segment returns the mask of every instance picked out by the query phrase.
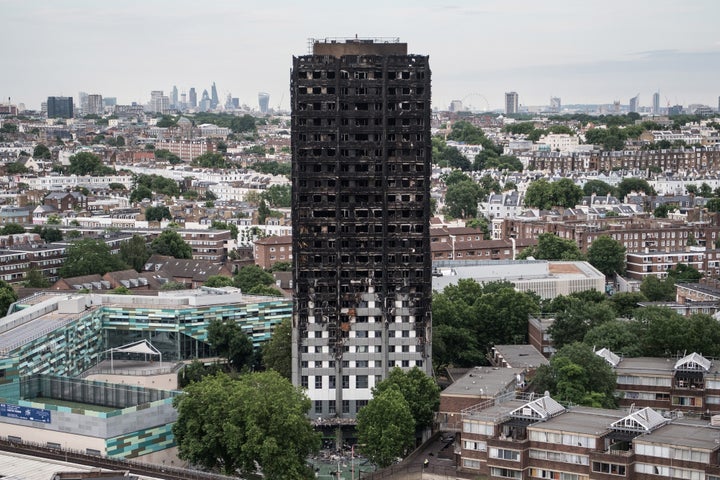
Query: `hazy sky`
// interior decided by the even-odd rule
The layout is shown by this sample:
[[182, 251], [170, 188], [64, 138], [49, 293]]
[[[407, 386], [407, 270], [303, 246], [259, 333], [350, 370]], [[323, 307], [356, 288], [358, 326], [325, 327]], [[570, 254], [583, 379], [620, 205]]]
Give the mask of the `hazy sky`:
[[651, 105], [652, 92], [660, 91], [662, 105], [702, 103], [717, 107], [720, 90], [720, 0], [475, 0], [469, 1], [391, 0], [330, 1], [320, 0], [121, 0], [0, 0], [0, 99], [37, 109], [48, 95], [77, 96], [79, 91], [117, 97], [119, 103], [148, 103], [151, 89], [169, 92], [175, 84], [181, 93], [195, 87], [199, 95], [215, 81], [222, 104], [228, 93], [256, 109], [258, 91], [270, 92], [270, 106], [289, 108], [289, 78], [293, 55], [308, 54], [308, 38], [341, 37], [400, 37], [411, 53], [430, 55], [434, 107], [445, 109], [453, 98], [479, 109], [503, 107], [504, 91], [518, 91], [520, 105], [548, 105], [550, 96], [560, 96], [563, 104], [627, 102], [639, 92], [641, 106]]

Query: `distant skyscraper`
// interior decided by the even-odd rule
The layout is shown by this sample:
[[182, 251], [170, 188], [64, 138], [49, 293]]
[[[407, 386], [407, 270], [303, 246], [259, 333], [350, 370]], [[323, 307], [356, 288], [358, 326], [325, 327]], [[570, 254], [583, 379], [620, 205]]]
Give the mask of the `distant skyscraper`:
[[219, 104], [219, 99], [215, 82], [213, 82], [211, 89], [210, 108], [213, 109], [217, 108]]
[[162, 114], [167, 112], [169, 110], [170, 102], [169, 97], [164, 95], [164, 91], [151, 91], [151, 98], [149, 106], [149, 111]]
[[52, 96], [47, 98], [47, 110], [48, 118], [73, 118], [73, 97], [60, 97]]
[[103, 99], [102, 95], [98, 94], [91, 94], [87, 96], [87, 104], [84, 114], [102, 115], [104, 111]]
[[114, 107], [117, 103], [117, 98], [115, 97], [104, 97], [103, 100], [103, 106], [106, 107]]
[[682, 105], [675, 105], [671, 107], [668, 107], [668, 115], [682, 115], [684, 110]]
[[407, 43], [350, 39], [343, 42], [314, 42], [312, 55], [294, 57], [291, 78], [292, 133], [292, 199], [294, 310], [292, 358], [292, 383], [305, 389], [313, 404], [310, 414], [323, 426], [343, 425], [342, 419], [351, 419], [372, 397], [372, 390], [395, 366], [405, 369], [416, 367], [427, 373], [432, 373], [430, 299], [433, 290], [429, 231], [430, 207], [431, 139], [430, 70], [427, 56], [407, 54]]
[[561, 106], [561, 98], [559, 97], [551, 97], [550, 100], [550, 111], [556, 113], [560, 112], [562, 107]]
[[655, 92], [653, 95], [653, 103], [652, 112], [655, 116], [656, 115], [660, 114], [660, 96], [659, 92]]
[[449, 106], [449, 111], [452, 112], [459, 112], [463, 110], [463, 104], [462, 100], [452, 100]]
[[211, 99], [207, 91], [208, 90], [203, 90], [202, 96], [199, 105], [199, 110], [202, 111], [207, 111], [211, 109], [212, 103]]
[[264, 92], [260, 92], [259, 94], [258, 92], [258, 99], [260, 112], [264, 114], [268, 113], [269, 109], [269, 103], [270, 97], [269, 93]]
[[87, 114], [88, 106], [88, 94], [85, 92], [79, 92], [78, 95], [78, 103], [77, 108], [78, 110], [80, 115], [84, 115]]
[[632, 112], [637, 113], [639, 109], [639, 94], [636, 95], [636, 96], [630, 99], [629, 104], [629, 112]]
[[196, 91], [194, 87], [191, 87], [189, 91], [189, 104], [191, 108], [196, 108], [197, 106], [197, 95]]
[[174, 109], [178, 109], [179, 105], [178, 90], [176, 86], [173, 86], [170, 101], [171, 107]]
[[514, 114], [518, 113], [519, 107], [519, 95], [515, 92], [506, 92], [505, 95], [505, 110], [506, 114]]

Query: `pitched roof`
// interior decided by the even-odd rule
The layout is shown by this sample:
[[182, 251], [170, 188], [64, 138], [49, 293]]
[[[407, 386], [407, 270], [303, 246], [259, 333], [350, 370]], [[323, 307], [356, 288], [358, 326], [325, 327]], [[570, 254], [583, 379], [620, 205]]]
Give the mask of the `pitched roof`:
[[615, 354], [607, 348], [603, 348], [594, 352], [595, 354], [603, 358], [613, 367], [617, 366], [621, 360], [619, 356]]
[[564, 412], [565, 408], [547, 394], [546, 395], [528, 403], [510, 412], [511, 417], [515, 417], [536, 420], [546, 420]]
[[648, 433], [661, 426], [667, 423], [669, 420], [651, 408], [647, 407], [631, 413], [625, 417], [611, 424], [612, 429], [638, 432], [643, 433]]
[[675, 363], [674, 370], [703, 370], [706, 372], [708, 372], [712, 364], [712, 362], [701, 355], [694, 352], [682, 358]]

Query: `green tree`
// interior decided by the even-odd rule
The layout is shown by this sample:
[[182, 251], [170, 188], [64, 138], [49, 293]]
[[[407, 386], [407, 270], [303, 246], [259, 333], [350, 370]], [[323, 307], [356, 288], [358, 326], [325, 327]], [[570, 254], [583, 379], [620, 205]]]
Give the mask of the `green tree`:
[[42, 227], [38, 225], [32, 228], [31, 232], [39, 234], [42, 239], [47, 243], [57, 242], [63, 240], [63, 235], [61, 231], [57, 228], [53, 227], [43, 226]]
[[119, 251], [119, 255], [123, 262], [139, 272], [143, 271], [146, 263], [150, 256], [150, 252], [147, 245], [145, 238], [139, 235], [134, 234], [131, 239], [120, 244]]
[[223, 222], [217, 220], [213, 220], [211, 224], [211, 229], [224, 230], [230, 230], [232, 239], [237, 239], [239, 231], [236, 224]]
[[616, 273], [622, 275], [625, 273], [626, 265], [625, 255], [626, 251], [625, 247], [619, 242], [606, 235], [602, 235], [594, 240], [588, 248], [587, 258], [589, 263], [607, 276], [611, 276]]
[[205, 168], [228, 168], [229, 166], [226, 158], [220, 153], [208, 152], [197, 157], [192, 160], [191, 165], [200, 167]]
[[454, 218], [473, 218], [477, 216], [477, 211], [478, 203], [482, 197], [482, 191], [480, 186], [472, 181], [465, 181], [454, 183], [448, 186], [445, 198], [447, 213]]
[[540, 209], [547, 210], [552, 208], [554, 200], [552, 193], [551, 184], [546, 179], [542, 178], [530, 183], [525, 194], [525, 205], [529, 207], [534, 207]]
[[[47, 288], [50, 286], [50, 282], [44, 277], [41, 271], [34, 267], [32, 267], [27, 273], [24, 280], [23, 285], [29, 288]], [[3, 312], [7, 311], [5, 309]]]
[[4, 317], [7, 313], [9, 308], [14, 302], [18, 300], [18, 296], [11, 285], [4, 280], [0, 280], [0, 313]]
[[620, 292], [611, 296], [608, 300], [615, 310], [618, 317], [622, 317], [629, 318], [633, 316], [635, 309], [639, 308], [639, 302], [646, 302], [648, 299], [640, 292]]
[[569, 178], [563, 178], [551, 183], [551, 195], [553, 199], [553, 206], [559, 206], [567, 208], [575, 207], [580, 201], [582, 199], [583, 193], [582, 189], [578, 186]]
[[678, 263], [675, 267], [668, 271], [668, 278], [672, 279], [676, 283], [696, 283], [702, 278], [702, 274], [695, 268], [688, 264]]
[[594, 327], [615, 319], [615, 311], [608, 303], [600, 303], [584, 302], [576, 298], [570, 297], [568, 306], [564, 310], [557, 312], [553, 324], [548, 328], [548, 332], [553, 340], [553, 344], [557, 349], [572, 343], [582, 341], [588, 332]]
[[195, 359], [189, 364], [185, 364], [178, 373], [178, 386], [183, 389], [190, 384], [201, 380], [208, 375], [215, 375], [221, 372], [221, 366], [216, 363], [205, 365], [202, 361]]
[[176, 126], [178, 121], [180, 117], [179, 116], [176, 118], [170, 115], [162, 115], [160, 119], [158, 121], [156, 125], [158, 127], [163, 128], [167, 128]]
[[156, 160], [162, 160], [166, 161], [172, 165], [176, 165], [184, 162], [180, 158], [180, 157], [166, 149], [158, 149], [154, 151]]
[[314, 476], [306, 464], [306, 457], [320, 448], [320, 438], [305, 415], [312, 404], [304, 393], [274, 371], [245, 374], [235, 381], [224, 374], [208, 376], [187, 386], [184, 394], [175, 398], [173, 402], [179, 414], [173, 430], [181, 458], [210, 470], [219, 470], [228, 475], [237, 475], [238, 470], [243, 477], [254, 473], [258, 465], [268, 480], [309, 479]]
[[712, 187], [705, 182], [703, 182], [700, 187], [699, 194], [701, 196], [704, 198], [708, 198], [712, 197], [713, 193]]
[[67, 278], [95, 274], [103, 275], [108, 272], [127, 269], [127, 265], [121, 260], [119, 256], [112, 255], [109, 246], [101, 240], [88, 238], [75, 241], [67, 247], [67, 256], [65, 262], [59, 270], [60, 277]]
[[291, 194], [290, 185], [272, 185], [262, 193], [262, 198], [264, 198], [269, 206], [275, 208], [289, 208], [291, 203]]
[[654, 189], [646, 180], [633, 177], [626, 177], [618, 185], [616, 189], [617, 191], [617, 197], [622, 201], [624, 201], [625, 197], [632, 192], [636, 192], [638, 193], [643, 192], [647, 195], [657, 195]]
[[94, 154], [87, 152], [81, 152], [71, 156], [69, 159], [70, 164], [68, 168], [68, 173], [78, 175], [107, 175], [115, 172], [113, 169], [104, 165], [100, 157]]
[[144, 199], [148, 199], [152, 200], [153, 194], [151, 190], [147, 187], [143, 185], [139, 185], [139, 186], [132, 190], [129, 199], [130, 203], [136, 203], [140, 202]]
[[640, 286], [641, 293], [650, 301], [671, 301], [675, 300], [675, 281], [670, 277], [662, 280], [652, 274], [643, 279]]
[[617, 404], [614, 394], [616, 383], [616, 376], [609, 364], [602, 358], [595, 354], [591, 348], [581, 343], [574, 343], [561, 348], [550, 360], [550, 364], [540, 367], [533, 382], [535, 391], [548, 391], [556, 398], [560, 400], [594, 407], [615, 408]]
[[166, 229], [154, 240], [152, 242], [150, 248], [153, 253], [169, 256], [180, 259], [188, 259], [192, 258], [192, 249], [190, 245], [186, 243], [178, 233], [172, 229]]
[[720, 198], [716, 197], [717, 198], [712, 198], [705, 203], [705, 208], [710, 212], [711, 212], [715, 213], [720, 212]]
[[3, 226], [0, 230], [0, 234], [5, 235], [22, 234], [26, 233], [25, 227], [19, 224], [15, 223], [8, 223]]
[[282, 291], [274, 287], [269, 286], [265, 285], [256, 285], [244, 292], [251, 295], [283, 297], [284, 296]]
[[271, 272], [276, 272], [283, 271], [288, 272], [292, 271], [292, 263], [288, 261], [279, 261], [272, 265], [270, 269]]
[[595, 193], [598, 196], [614, 195], [616, 189], [609, 184], [600, 180], [589, 180], [583, 185], [582, 189], [585, 196], [590, 196]]
[[13, 162], [7, 164], [5, 168], [6, 174], [11, 175], [15, 175], [26, 174], [31, 171], [20, 162]]
[[627, 357], [636, 357], [642, 355], [642, 348], [639, 324], [634, 321], [620, 320], [614, 319], [591, 328], [585, 335], [583, 341], [584, 344], [595, 349], [607, 348], [616, 354], [621, 354]]
[[52, 156], [50, 149], [45, 145], [40, 143], [36, 145], [33, 151], [33, 157], [36, 158], [46, 159], [50, 159]]
[[414, 444], [414, 422], [410, 407], [397, 386], [391, 386], [373, 397], [357, 414], [357, 425], [358, 441], [362, 445], [361, 452], [375, 464], [381, 468], [385, 468], [393, 463], [397, 457], [402, 457]]
[[469, 367], [487, 363], [486, 353], [493, 344], [526, 343], [529, 314], [539, 311], [539, 300], [532, 295], [516, 291], [510, 282], [491, 282], [481, 285], [471, 279], [460, 279], [457, 284], [448, 286], [441, 292], [433, 293], [432, 312], [434, 324], [433, 341], [433, 360], [437, 366], [446, 366]]
[[669, 213], [670, 209], [667, 204], [662, 204], [657, 207], [656, 207], [653, 212], [653, 216], [657, 218], [667, 218]]
[[417, 367], [404, 371], [398, 367], [394, 367], [385, 379], [374, 387], [373, 392], [374, 397], [388, 389], [394, 386], [401, 392], [410, 409], [414, 422], [416, 434], [432, 426], [434, 415], [438, 409], [440, 401], [440, 389], [434, 380]]
[[569, 239], [563, 239], [552, 233], [544, 233], [539, 235], [537, 246], [529, 247], [523, 250], [517, 257], [521, 259], [532, 257], [538, 260], [586, 260], [585, 256], [580, 250], [575, 242]]
[[265, 368], [274, 370], [287, 379], [291, 379], [291, 358], [292, 336], [292, 326], [289, 318], [285, 318], [282, 322], [275, 327], [271, 339], [262, 346], [262, 357]]
[[209, 343], [218, 355], [226, 359], [230, 367], [235, 371], [239, 371], [252, 365], [253, 353], [253, 345], [251, 341], [238, 324], [232, 320], [220, 321], [222, 320], [212, 320], [208, 327], [207, 339]]
[[240, 269], [234, 278], [234, 285], [239, 288], [244, 292], [248, 292], [257, 285], [270, 286], [274, 284], [274, 277], [259, 266], [255, 265], [246, 265]]
[[147, 221], [161, 221], [165, 219], [171, 220], [172, 218], [169, 207], [162, 205], [164, 206], [150, 206], [146, 208], [145, 212], [145, 216]]
[[204, 284], [204, 286], [216, 288], [229, 286], [233, 286], [233, 278], [223, 275], [214, 275], [209, 277]]

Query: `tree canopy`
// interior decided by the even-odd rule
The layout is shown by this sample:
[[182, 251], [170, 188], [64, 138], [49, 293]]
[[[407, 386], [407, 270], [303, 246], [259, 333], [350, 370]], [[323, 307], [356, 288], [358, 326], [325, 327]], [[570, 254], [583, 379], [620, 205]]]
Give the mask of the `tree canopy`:
[[643, 192], [648, 195], [656, 195], [654, 188], [644, 179], [632, 177], [626, 177], [618, 185], [616, 189], [618, 198], [622, 201], [624, 201], [625, 197], [632, 192], [636, 192], [638, 193]]
[[376, 395], [357, 413], [357, 428], [358, 440], [361, 445], [360, 449], [363, 454], [375, 464], [382, 468], [389, 466], [399, 457], [403, 457], [408, 450], [415, 444], [414, 431], [415, 423], [408, 403], [397, 386], [393, 385]]
[[236, 371], [240, 371], [244, 368], [252, 366], [253, 354], [253, 346], [252, 342], [235, 321], [231, 320], [222, 321], [220, 320], [213, 320], [209, 323], [207, 338], [208, 342], [213, 348], [218, 355], [226, 359], [230, 368]]
[[75, 241], [68, 246], [66, 259], [64, 264], [60, 267], [59, 272], [60, 277], [67, 278], [95, 274], [103, 275], [108, 272], [126, 269], [127, 265], [123, 262], [119, 256], [111, 254], [110, 248], [104, 241], [90, 238]]
[[292, 326], [289, 318], [285, 318], [282, 322], [275, 327], [271, 339], [262, 346], [262, 355], [263, 363], [265, 367], [276, 371], [285, 378], [291, 379], [291, 358], [292, 336]]
[[246, 374], [235, 380], [222, 373], [205, 377], [188, 385], [183, 394], [173, 399], [179, 417], [172, 428], [178, 447], [180, 457], [194, 464], [229, 475], [246, 475], [254, 473], [259, 465], [265, 478], [269, 480], [300, 479], [311, 479], [315, 476], [306, 463], [306, 457], [320, 448], [320, 438], [306, 417], [306, 413], [312, 404], [305, 394], [276, 372], [270, 371]]
[[0, 280], [0, 315], [5, 317], [11, 304], [18, 300], [18, 296], [11, 285], [4, 280]]
[[244, 292], [249, 293], [250, 290], [257, 285], [270, 286], [274, 284], [274, 277], [259, 266], [255, 265], [246, 265], [240, 269], [234, 278], [234, 285], [239, 288]]
[[433, 346], [433, 360], [437, 366], [452, 365], [458, 367], [470, 367], [487, 364], [487, 353], [493, 344], [518, 344], [527, 342], [528, 315], [539, 311], [539, 299], [531, 294], [516, 291], [510, 282], [492, 282], [482, 285], [471, 279], [460, 279], [457, 284], [448, 286], [441, 292], [433, 292], [432, 312], [434, 325]]
[[394, 367], [385, 379], [375, 386], [373, 390], [373, 397], [390, 388], [396, 387], [401, 392], [409, 407], [414, 421], [414, 427], [417, 433], [424, 429], [432, 426], [434, 415], [439, 406], [440, 398], [440, 389], [434, 380], [417, 367], [405, 371], [398, 367]]
[[589, 263], [607, 276], [611, 276], [616, 273], [623, 275], [626, 269], [626, 263], [625, 256], [626, 250], [623, 244], [606, 235], [602, 235], [594, 240], [588, 248], [587, 258]]
[[583, 190], [579, 187], [571, 180], [567, 178], [563, 178], [554, 182], [548, 182], [546, 179], [542, 178], [531, 183], [528, 187], [525, 197], [525, 206], [548, 210], [554, 207], [561, 207], [570, 208], [574, 207], [579, 203], [583, 196]]
[[115, 170], [104, 165], [100, 157], [94, 154], [87, 152], [81, 152], [74, 155], [70, 156], [69, 160], [70, 164], [67, 170], [68, 174], [83, 175], [96, 175], [94, 176], [114, 174]]
[[596, 180], [590, 180], [585, 183], [582, 188], [585, 196], [590, 196], [594, 194], [598, 196], [615, 195], [615, 188], [609, 184], [603, 181], [594, 179]]
[[572, 343], [558, 350], [550, 360], [550, 364], [539, 367], [533, 380], [533, 387], [537, 392], [549, 391], [553, 397], [560, 400], [593, 407], [616, 408], [617, 402], [614, 393], [616, 386], [616, 375], [608, 363], [602, 358], [595, 354], [591, 348], [581, 343]]
[[152, 242], [150, 248], [153, 253], [169, 256], [180, 259], [192, 259], [192, 249], [190, 245], [186, 243], [176, 231], [171, 229], [166, 229], [154, 240]]
[[121, 243], [119, 250], [119, 255], [123, 262], [130, 266], [138, 272], [142, 271], [150, 255], [150, 253], [145, 238], [139, 235], [135, 234], [126, 242]]
[[543, 233], [538, 236], [538, 245], [525, 248], [517, 257], [521, 259], [532, 257], [537, 260], [563, 260], [567, 261], [574, 260], [586, 260], [585, 256], [580, 250], [575, 241], [561, 238], [553, 233]]
[[209, 152], [196, 157], [192, 160], [191, 165], [200, 167], [205, 168], [228, 168], [230, 165], [227, 160], [225, 156], [219, 153]]

